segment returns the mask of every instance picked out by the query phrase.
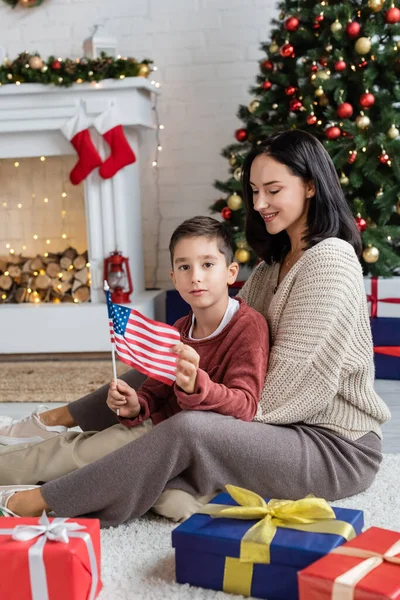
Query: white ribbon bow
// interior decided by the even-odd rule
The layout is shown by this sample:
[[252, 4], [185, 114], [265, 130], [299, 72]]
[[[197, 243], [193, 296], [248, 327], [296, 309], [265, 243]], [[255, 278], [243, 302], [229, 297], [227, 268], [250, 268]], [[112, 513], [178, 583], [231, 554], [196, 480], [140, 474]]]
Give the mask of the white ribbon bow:
[[45, 510], [39, 520], [39, 525], [18, 525], [12, 529], [0, 529], [0, 535], [11, 535], [13, 540], [18, 541], [29, 541], [37, 537], [38, 541], [29, 548], [28, 553], [30, 580], [32, 596], [32, 600], [49, 600], [46, 571], [43, 556], [44, 547], [47, 541], [59, 542], [68, 544], [71, 538], [78, 537], [84, 540], [87, 547], [92, 575], [92, 582], [88, 600], [94, 600], [98, 583], [98, 573], [96, 557], [92, 541], [89, 533], [80, 531], [86, 527], [74, 522], [69, 522], [63, 518], [56, 518], [50, 523]]
[[400, 540], [394, 544], [383, 554], [376, 552], [353, 547], [343, 546], [338, 547], [331, 551], [331, 553], [356, 557], [365, 559], [359, 564], [336, 578], [333, 585], [331, 600], [353, 600], [356, 585], [367, 575], [373, 570], [381, 565], [385, 561], [400, 566], [400, 558], [396, 558], [396, 555], [400, 554]]

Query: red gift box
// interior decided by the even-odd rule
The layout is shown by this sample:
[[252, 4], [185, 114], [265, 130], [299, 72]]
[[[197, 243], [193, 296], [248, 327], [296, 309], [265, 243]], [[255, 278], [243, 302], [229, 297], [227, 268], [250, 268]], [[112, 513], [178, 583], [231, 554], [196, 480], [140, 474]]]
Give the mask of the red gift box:
[[102, 587], [100, 576], [100, 525], [97, 519], [78, 519], [74, 521], [67, 519], [48, 519], [44, 512], [41, 518], [0, 518], [0, 563], [1, 567], [0, 586], [0, 600], [95, 600]]
[[349, 542], [331, 552], [308, 567], [298, 573], [299, 591], [299, 600], [394, 600], [400, 598], [400, 533], [394, 531], [372, 527]]

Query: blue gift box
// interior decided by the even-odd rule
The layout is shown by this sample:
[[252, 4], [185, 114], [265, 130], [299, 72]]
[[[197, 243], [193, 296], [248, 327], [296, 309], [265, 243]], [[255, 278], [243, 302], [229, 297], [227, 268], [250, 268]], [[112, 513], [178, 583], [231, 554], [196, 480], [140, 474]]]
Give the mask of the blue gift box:
[[[378, 379], [387, 379], [400, 380], [400, 357], [398, 353], [400, 346], [400, 318], [382, 318], [378, 317], [371, 319], [371, 329], [373, 338], [374, 350], [375, 376]], [[389, 352], [392, 350], [393, 356], [382, 352], [386, 347]], [[397, 347], [397, 356], [394, 354]]]
[[[224, 590], [224, 576], [229, 557], [239, 560], [241, 540], [244, 535], [257, 521], [213, 517], [202, 514], [195, 514], [175, 529], [172, 533], [172, 544], [175, 549], [176, 571], [176, 579], [178, 583], [188, 583], [192, 585], [217, 590]], [[241, 563], [236, 565], [239, 571], [242, 567], [247, 577], [249, 566], [252, 570], [251, 589], [251, 596], [271, 600], [298, 600], [297, 572], [324, 556], [332, 550], [346, 541], [342, 536], [334, 534], [313, 533], [278, 527], [270, 549], [271, 564], [255, 564]], [[357, 534], [361, 533], [364, 524], [362, 511], [333, 507], [337, 519], [352, 524]], [[221, 493], [211, 502], [219, 504], [237, 505], [229, 494]]]

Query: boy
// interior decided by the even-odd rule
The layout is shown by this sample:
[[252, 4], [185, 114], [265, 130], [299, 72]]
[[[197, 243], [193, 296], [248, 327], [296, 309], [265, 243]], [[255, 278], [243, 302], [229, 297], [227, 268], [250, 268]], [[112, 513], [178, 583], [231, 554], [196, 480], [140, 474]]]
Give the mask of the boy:
[[[188, 316], [178, 320], [175, 326], [180, 331], [182, 342], [174, 349], [178, 355], [175, 385], [169, 386], [148, 377], [137, 392], [123, 380], [110, 383], [106, 404], [116, 413], [119, 408], [119, 424], [99, 432], [69, 432], [60, 434], [63, 425], [72, 426], [72, 418], [67, 406], [42, 413], [0, 429], [1, 440], [12, 445], [31, 437], [44, 440], [28, 447], [16, 446], [6, 453], [0, 453], [0, 484], [33, 484], [54, 479], [96, 460], [147, 433], [153, 426], [183, 410], [210, 410], [250, 422], [256, 413], [267, 367], [269, 342], [267, 324], [263, 316], [249, 307], [241, 300], [229, 298], [228, 287], [236, 280], [239, 265], [234, 262], [230, 238], [224, 225], [211, 217], [195, 217], [185, 221], [173, 232], [170, 243], [171, 276], [176, 288], [184, 300], [190, 304], [192, 311]], [[191, 514], [199, 503], [187, 501], [187, 494], [178, 490], [166, 490], [153, 509], [165, 516], [178, 520]]]

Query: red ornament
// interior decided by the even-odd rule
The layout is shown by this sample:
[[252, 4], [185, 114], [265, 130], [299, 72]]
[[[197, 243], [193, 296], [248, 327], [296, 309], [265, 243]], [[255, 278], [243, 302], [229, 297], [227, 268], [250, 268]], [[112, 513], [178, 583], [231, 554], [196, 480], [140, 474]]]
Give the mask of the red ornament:
[[280, 49], [280, 53], [282, 57], [287, 58], [293, 58], [294, 56], [294, 47], [289, 43], [285, 43]]
[[226, 207], [223, 208], [221, 212], [221, 216], [226, 220], [229, 220], [231, 217], [232, 212], [230, 208], [226, 206]]
[[114, 303], [121, 304], [125, 304], [130, 302], [130, 295], [133, 291], [131, 276], [129, 265], [129, 259], [123, 256], [121, 252], [115, 250], [104, 261], [104, 265], [103, 280], [108, 282], [111, 294], [111, 298]]
[[341, 131], [339, 127], [335, 126], [330, 126], [325, 130], [325, 134], [328, 140], [334, 140], [340, 137], [341, 135]]
[[367, 228], [367, 223], [365, 219], [360, 216], [357, 216], [355, 219], [358, 230], [361, 232], [365, 231]]
[[367, 67], [368, 63], [366, 60], [364, 60], [360, 62], [358, 66], [360, 67], [358, 68], [363, 68]]
[[263, 89], [268, 90], [272, 87], [272, 83], [269, 81], [267, 80], [263, 82], [262, 87]]
[[289, 87], [285, 88], [285, 94], [288, 96], [290, 96], [296, 93], [296, 88], [293, 86], [287, 86]]
[[357, 152], [358, 151], [354, 150], [349, 153], [349, 158], [348, 160], [349, 164], [353, 164], [355, 161], [357, 157]]
[[318, 71], [318, 67], [316, 63], [313, 63], [310, 70], [312, 71], [310, 72], [316, 72]]
[[352, 39], [354, 39], [358, 36], [361, 29], [361, 27], [359, 23], [355, 21], [347, 23], [346, 28], [346, 32], [348, 36]]
[[399, 22], [400, 20], [400, 11], [399, 9], [395, 7], [391, 7], [386, 11], [385, 15], [385, 19], [386, 23], [390, 24], [394, 24]]
[[261, 63], [261, 68], [268, 71], [272, 71], [273, 69], [273, 65], [272, 61], [268, 60], [266, 60]]
[[326, 57], [321, 57], [318, 61], [321, 66], [326, 67], [328, 63], [328, 61]]
[[292, 99], [289, 104], [289, 107], [290, 111], [294, 112], [299, 111], [302, 106], [303, 106], [300, 100], [296, 99]]
[[344, 60], [340, 60], [336, 62], [334, 66], [335, 71], [340, 72], [346, 69], [347, 66], [345, 61]]
[[375, 97], [370, 93], [365, 93], [361, 95], [360, 100], [360, 105], [364, 108], [369, 108], [373, 106], [375, 102]]
[[287, 19], [284, 24], [284, 27], [287, 31], [294, 32], [298, 29], [300, 23], [299, 19], [293, 16]]
[[379, 156], [379, 160], [381, 164], [387, 164], [390, 160], [390, 159], [389, 155], [385, 152]]
[[236, 129], [235, 136], [237, 140], [237, 141], [242, 142], [246, 141], [248, 134], [247, 130], [243, 128]]
[[342, 119], [351, 117], [353, 113], [353, 108], [351, 104], [347, 102], [343, 102], [345, 103], [340, 104], [337, 109], [337, 113], [338, 117]]
[[319, 23], [323, 21], [324, 19], [324, 15], [322, 13], [317, 16], [316, 15], [315, 21]]
[[320, 24], [317, 22], [316, 21], [313, 25], [313, 29], [315, 30], [319, 30], [320, 28]]
[[309, 115], [306, 120], [308, 125], [314, 125], [317, 121], [317, 117], [313, 114], [311, 115]]
[[61, 62], [58, 60], [56, 60], [52, 62], [51, 67], [54, 70], [60, 70], [61, 68]]

